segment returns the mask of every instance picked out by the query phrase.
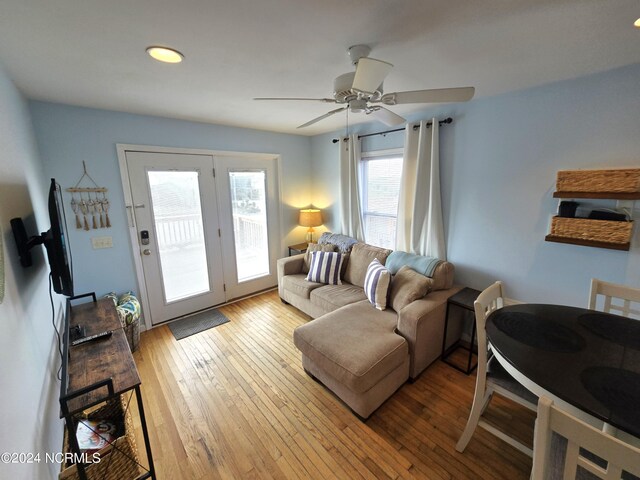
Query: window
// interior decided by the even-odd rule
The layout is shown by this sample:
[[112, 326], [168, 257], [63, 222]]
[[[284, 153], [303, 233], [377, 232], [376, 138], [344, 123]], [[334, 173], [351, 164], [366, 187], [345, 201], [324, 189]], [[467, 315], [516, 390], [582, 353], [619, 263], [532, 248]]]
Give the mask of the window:
[[361, 188], [364, 229], [365, 238], [367, 243], [384, 248], [395, 249], [396, 229], [400, 183], [403, 159], [402, 149], [390, 151], [362, 153], [361, 166]]

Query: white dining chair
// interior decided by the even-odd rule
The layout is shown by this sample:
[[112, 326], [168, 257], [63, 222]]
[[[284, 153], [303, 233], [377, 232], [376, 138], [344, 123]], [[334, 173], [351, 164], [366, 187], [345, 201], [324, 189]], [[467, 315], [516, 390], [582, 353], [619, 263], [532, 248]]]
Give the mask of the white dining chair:
[[[606, 282], [593, 278], [592, 277], [589, 298], [588, 308], [592, 310], [599, 310], [636, 319], [640, 319], [640, 289], [633, 288], [628, 286]], [[602, 299], [602, 308], [598, 308], [600, 296]]]
[[622, 441], [588, 424], [555, 406], [549, 398], [541, 397], [538, 402], [537, 417], [534, 438], [534, 453], [531, 480], [575, 480], [599, 478], [610, 480], [637, 478], [640, 474], [640, 449]]
[[532, 457], [532, 450], [521, 442], [498, 429], [481, 418], [494, 393], [496, 393], [532, 410], [536, 410], [537, 397], [520, 384], [508, 373], [502, 367], [497, 360], [491, 353], [486, 334], [486, 319], [490, 313], [504, 306], [504, 299], [502, 283], [498, 281], [486, 289], [479, 295], [474, 303], [478, 350], [478, 365], [475, 392], [472, 406], [466, 426], [456, 446], [456, 451], [463, 452], [478, 426], [480, 426], [499, 438], [526, 454]]

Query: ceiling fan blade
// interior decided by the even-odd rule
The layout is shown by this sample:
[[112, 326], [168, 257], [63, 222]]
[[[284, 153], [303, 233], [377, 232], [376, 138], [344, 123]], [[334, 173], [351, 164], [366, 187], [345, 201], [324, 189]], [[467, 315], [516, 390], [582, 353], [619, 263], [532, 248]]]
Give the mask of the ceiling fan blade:
[[475, 92], [475, 87], [461, 87], [457, 88], [434, 89], [389, 93], [382, 96], [379, 102], [388, 105], [392, 105], [418, 103], [441, 103], [464, 102], [472, 99]]
[[261, 101], [266, 100], [270, 101], [275, 100], [281, 100], [310, 101], [317, 101], [325, 103], [336, 103], [336, 100], [331, 98], [311, 98], [289, 97], [259, 97], [257, 98], [253, 98], [253, 100], [257, 100]]
[[362, 57], [358, 61], [352, 88], [358, 91], [373, 94], [383, 82], [393, 67], [393, 65], [387, 62], [366, 57]]
[[342, 111], [346, 110], [348, 107], [343, 107], [331, 111], [308, 122], [297, 127], [298, 129], [306, 127], [316, 123], [330, 116]]
[[406, 119], [399, 115], [383, 107], [377, 106], [371, 109], [369, 113], [373, 115], [376, 119], [389, 126], [395, 126], [403, 124], [406, 122]]

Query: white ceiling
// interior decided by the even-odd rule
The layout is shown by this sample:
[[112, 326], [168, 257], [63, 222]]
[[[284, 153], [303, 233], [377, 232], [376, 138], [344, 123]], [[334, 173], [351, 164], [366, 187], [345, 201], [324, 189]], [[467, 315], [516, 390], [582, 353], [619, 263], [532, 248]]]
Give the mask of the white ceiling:
[[[0, 0], [0, 61], [26, 97], [54, 102], [282, 132], [312, 135], [342, 128], [346, 121], [341, 113], [301, 131], [295, 127], [332, 109], [336, 105], [307, 102], [253, 102], [253, 96], [330, 97], [335, 76], [353, 70], [346, 54], [347, 47], [364, 42], [374, 48], [370, 56], [396, 65], [385, 81], [385, 92], [460, 86], [476, 86], [476, 99], [640, 62], [640, 30], [632, 26], [640, 14], [640, 0], [181, 0]], [[145, 54], [145, 47], [158, 44], [172, 46], [185, 54], [186, 60], [180, 65], [159, 64]], [[401, 115], [424, 109], [425, 105], [390, 107]], [[362, 114], [349, 116], [352, 123], [370, 120]]]

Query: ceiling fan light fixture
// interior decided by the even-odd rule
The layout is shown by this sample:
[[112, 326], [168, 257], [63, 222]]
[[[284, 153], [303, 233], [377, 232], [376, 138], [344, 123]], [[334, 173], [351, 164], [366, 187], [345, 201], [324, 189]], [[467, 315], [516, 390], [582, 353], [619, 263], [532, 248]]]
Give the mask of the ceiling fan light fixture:
[[640, 28], [640, 18], [639, 18], [637, 19], [636, 19], [634, 23], [634, 27], [639, 28]]
[[360, 99], [355, 99], [350, 101], [349, 104], [350, 111], [353, 113], [360, 113], [367, 110], [368, 107], [366, 99], [362, 99], [358, 98]]
[[173, 63], [171, 64], [180, 63], [184, 59], [184, 55], [178, 51], [174, 49], [166, 47], [158, 46], [149, 46], [146, 50], [149, 56], [158, 61], [166, 63]]

